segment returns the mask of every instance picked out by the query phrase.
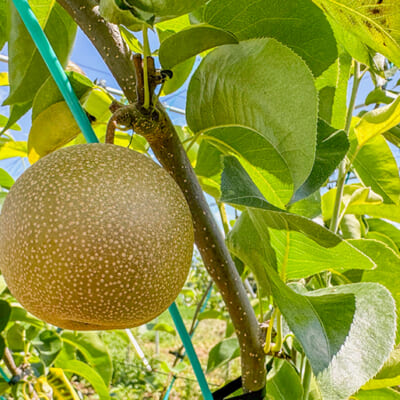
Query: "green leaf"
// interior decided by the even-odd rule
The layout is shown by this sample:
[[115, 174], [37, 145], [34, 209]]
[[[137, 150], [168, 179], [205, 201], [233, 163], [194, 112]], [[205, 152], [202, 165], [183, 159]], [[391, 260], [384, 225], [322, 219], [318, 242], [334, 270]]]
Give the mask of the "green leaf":
[[[290, 328], [300, 342], [316, 376], [323, 397], [332, 400], [345, 400], [376, 374], [392, 349], [394, 342], [396, 322], [396, 316], [393, 299], [387, 289], [377, 283], [366, 283], [337, 286], [312, 292], [306, 295], [301, 295], [294, 292], [282, 282], [273, 266], [273, 255], [265, 246], [261, 246], [252, 239], [253, 247], [248, 247], [249, 238], [242, 235], [247, 243], [236, 245], [234, 254], [249, 266], [253, 271], [265, 269], [265, 278], [277, 304]], [[267, 229], [293, 229], [313, 238], [319, 244], [332, 248], [342, 240], [338, 237], [333, 241], [332, 232], [325, 230], [316, 235], [314, 229], [317, 229], [312, 222], [302, 223], [304, 218], [275, 210], [248, 210], [262, 243], [268, 243], [266, 225], [259, 223], [264, 213], [268, 218]], [[230, 175], [224, 169], [221, 188], [224, 198], [225, 186], [229, 183], [229, 179], [224, 180], [224, 175]], [[243, 195], [246, 191], [242, 187], [236, 198], [240, 199], [240, 204], [244, 204]], [[235, 186], [231, 186], [230, 198], [235, 200], [234, 188], [238, 188], [237, 181]], [[246, 186], [248, 182], [244, 181], [241, 186]], [[266, 201], [260, 204], [265, 208]], [[347, 379], [351, 373], [352, 379]], [[362, 359], [363, 363], [358, 362]]]
[[288, 361], [276, 358], [274, 360], [272, 372], [268, 373], [266, 386], [266, 390], [268, 394], [268, 398], [272, 400], [298, 400], [303, 398], [303, 388], [298, 374], [293, 366]]
[[[362, 239], [360, 240], [351, 240], [351, 243], [369, 257], [376, 263], [377, 267], [376, 269], [369, 271], [364, 271], [362, 275], [362, 282], [376, 282], [385, 286], [391, 293], [396, 303], [397, 310], [400, 310], [400, 294], [399, 290], [400, 282], [400, 256], [383, 243], [374, 240]], [[400, 330], [398, 330], [396, 343], [400, 343]], [[400, 328], [400, 319], [398, 315], [398, 325]]]
[[[345, 185], [344, 188], [342, 198], [342, 203], [340, 209], [340, 215], [349, 214], [354, 214], [358, 215], [369, 214], [369, 212], [359, 212], [359, 210], [367, 210], [374, 209], [375, 206], [381, 210], [387, 205], [382, 204], [382, 197], [373, 192], [371, 189], [357, 184]], [[325, 221], [329, 221], [332, 217], [333, 207], [335, 200], [336, 192], [336, 188], [330, 190], [323, 195], [321, 204], [322, 208], [322, 216]], [[372, 214], [371, 216], [376, 216]]]
[[172, 70], [173, 75], [172, 78], [166, 80], [163, 86], [161, 95], [164, 96], [172, 93], [179, 89], [187, 80], [193, 68], [195, 61], [195, 56], [173, 67]]
[[395, 243], [397, 248], [400, 249], [400, 230], [397, 228], [392, 224], [380, 219], [372, 218], [370, 218], [366, 220], [369, 230], [369, 232], [378, 232], [386, 235], [391, 238], [391, 240]]
[[70, 372], [80, 376], [87, 380], [91, 384], [98, 395], [100, 400], [110, 400], [109, 390], [102, 378], [97, 371], [88, 365], [80, 361], [76, 360], [72, 360], [64, 363], [63, 367], [62, 369], [66, 372]]
[[235, 358], [239, 357], [240, 353], [240, 350], [238, 342], [236, 338], [231, 338], [223, 340], [216, 345], [210, 350], [208, 359], [207, 368], [207, 374], [218, 368], [224, 365]]
[[365, 390], [377, 389], [396, 386], [400, 385], [400, 349], [397, 348], [393, 350], [389, 358], [385, 362], [383, 366], [377, 375], [363, 386], [364, 391]]
[[[41, 86], [34, 98], [32, 106], [32, 122], [45, 110], [55, 103], [64, 101], [64, 97], [59, 90], [53, 78], [49, 77]], [[76, 72], [70, 71], [67, 74], [72, 87], [78, 99], [79, 99], [91, 89], [94, 85], [88, 78]]]
[[219, 47], [206, 56], [193, 76], [188, 89], [187, 112], [188, 124], [194, 133], [216, 126], [236, 124], [252, 128], [269, 140], [282, 156], [289, 167], [296, 190], [305, 181], [311, 171], [315, 159], [317, 115], [317, 96], [312, 75], [303, 61], [289, 49], [273, 39], [264, 38], [245, 41], [235, 45], [226, 45]]
[[398, 253], [398, 249], [396, 245], [390, 237], [386, 235], [379, 232], [368, 232], [365, 236], [366, 237], [364, 238], [371, 239], [382, 242], [385, 244], [394, 251]]
[[[38, 90], [43, 83], [50, 75], [49, 71], [18, 14], [13, 6], [12, 11], [11, 24], [13, 28], [10, 33], [8, 53], [9, 57], [9, 69], [10, 91], [9, 97], [4, 101], [3, 105], [10, 105], [18, 103], [31, 103]], [[69, 54], [74, 42], [76, 31], [76, 24], [66, 11], [57, 3], [53, 1], [43, 0], [31, 0], [30, 5], [37, 17], [59, 60], [64, 67], [67, 63]]]
[[358, 151], [356, 156], [353, 160], [353, 165], [357, 174], [365, 186], [371, 187], [374, 192], [382, 196], [384, 203], [392, 203], [399, 204], [400, 200], [400, 179], [398, 165], [386, 140], [381, 136], [376, 136], [366, 142]]
[[395, 146], [400, 147], [400, 126], [398, 125], [392, 128], [388, 131], [384, 133], [383, 134], [384, 138], [394, 144]]
[[28, 142], [28, 154], [29, 162], [32, 164], [44, 156], [63, 146], [72, 140], [80, 133], [80, 129], [75, 120], [66, 102], [62, 101], [51, 105], [39, 114], [33, 122], [29, 133]]
[[[108, 386], [110, 384], [112, 375], [112, 364], [109, 352], [105, 344], [99, 337], [97, 333], [91, 332], [78, 332], [76, 333], [64, 331], [62, 335], [62, 340], [80, 351], [89, 365], [94, 368], [97, 373], [102, 377], [104, 384]], [[64, 368], [64, 364], [59, 366]]]
[[285, 2], [279, 2], [272, 0], [258, 0], [250, 2], [246, 0], [232, 0], [228, 3], [218, 0], [212, 0], [206, 5], [204, 13], [204, 20], [208, 23], [224, 29], [236, 35], [241, 40], [265, 37], [271, 37], [288, 46], [302, 57], [311, 69], [315, 76], [319, 75], [337, 58], [337, 45], [330, 26], [323, 12], [310, 1], [306, 0], [285, 0]]
[[396, 64], [400, 66], [400, 29], [399, 4], [397, 0], [387, 0], [383, 1], [369, 0], [312, 0], [318, 5], [345, 30], [350, 32], [357, 36], [360, 41], [383, 55]]
[[10, 189], [14, 182], [14, 180], [8, 173], [8, 172], [1, 168], [0, 169], [0, 185], [1, 187], [6, 189]]
[[3, 48], [8, 39], [8, 33], [9, 13], [9, 2], [6, 0], [0, 0], [0, 50]]
[[[255, 130], [241, 126], [232, 125], [213, 128], [204, 131], [201, 137], [207, 144], [211, 144], [219, 150], [219, 153], [213, 153], [213, 159], [216, 164], [212, 168], [212, 174], [219, 173], [222, 166], [220, 160], [221, 153], [223, 154], [236, 156], [244, 168], [253, 180], [262, 194], [269, 202], [283, 208], [289, 201], [293, 192], [293, 185], [290, 178], [290, 172], [286, 163], [280, 153], [270, 142], [267, 138]], [[202, 144], [199, 151], [199, 158], [205, 152], [201, 150]]]
[[368, 94], [366, 98], [364, 103], [365, 105], [378, 104], [389, 104], [393, 102], [394, 98], [390, 91], [384, 90], [380, 87], [376, 87]]
[[117, 25], [124, 25], [129, 29], [133, 31], [141, 31], [143, 26], [143, 21], [142, 21], [134, 16], [129, 9], [122, 9], [118, 6], [114, 0], [100, 0], [99, 5], [99, 11], [101, 16], [107, 21]]
[[[254, 203], [251, 188], [251, 181], [238, 178], [241, 168], [236, 160], [230, 157], [225, 159], [225, 167], [222, 177], [222, 194], [221, 201], [225, 201], [228, 192], [230, 203], [260, 208], [264, 210], [251, 209], [244, 211], [227, 238], [227, 243], [232, 252], [240, 258], [235, 248], [248, 248], [251, 254], [257, 248], [262, 249], [264, 259], [266, 263], [277, 268], [287, 279], [297, 279], [306, 277], [328, 269], [342, 271], [354, 268], [354, 263], [361, 269], [374, 269], [374, 263], [351, 245], [327, 229], [306, 218], [280, 210], [270, 206], [265, 202]], [[263, 272], [253, 272], [258, 276], [263, 275]], [[257, 232], [263, 232], [260, 237]], [[242, 260], [247, 264], [246, 260]]]
[[0, 321], [0, 332], [2, 332], [5, 328], [6, 327], [11, 314], [11, 308], [8, 302], [4, 300], [0, 300], [0, 316], [1, 314]]
[[174, 336], [176, 336], [176, 333], [175, 328], [168, 324], [167, 323], [159, 322], [153, 326], [152, 330], [157, 331], [165, 332]]
[[127, 3], [142, 10], [160, 17], [174, 18], [184, 14], [186, 14], [202, 6], [207, 0], [126, 0]]
[[226, 44], [234, 44], [239, 42], [234, 35], [222, 29], [205, 24], [202, 24], [189, 27], [169, 37], [162, 42], [159, 51], [159, 57], [162, 67], [166, 69], [170, 69], [188, 59], [206, 50]]
[[[6, 116], [2, 115], [0, 115], [0, 127], [2, 127], [6, 126], [8, 122], [8, 118]], [[9, 129], [17, 131], [21, 131], [21, 127], [17, 124], [14, 124], [7, 129]]]
[[307, 197], [314, 192], [319, 189], [332, 174], [349, 149], [349, 142], [346, 133], [342, 130], [336, 130], [319, 118], [318, 124], [317, 147], [314, 165], [310, 175], [300, 188], [296, 192], [293, 197], [292, 203]]
[[109, 109], [109, 107], [114, 98], [104, 89], [100, 87], [95, 87], [84, 95], [80, 99], [82, 106], [87, 113], [94, 117], [97, 123], [103, 122], [107, 123], [111, 116], [111, 112]]
[[31, 107], [32, 103], [33, 102], [29, 101], [28, 102], [16, 104], [10, 106], [10, 111], [9, 118], [6, 125], [3, 128], [0, 133], [1, 134], [2, 134], [13, 126], [20, 118], [28, 112]]
[[400, 393], [392, 389], [386, 388], [385, 389], [369, 390], [365, 390], [367, 391], [362, 390], [354, 395], [353, 395], [351, 399], [358, 400], [400, 400]]
[[397, 96], [396, 100], [387, 105], [370, 111], [364, 114], [360, 120], [354, 128], [355, 133], [360, 147], [367, 143], [372, 138], [386, 132], [400, 123], [400, 96]]
[[293, 204], [288, 207], [288, 211], [294, 214], [302, 215], [307, 218], [312, 219], [320, 215], [321, 215], [321, 196], [318, 190], [308, 197]]
[[[120, 26], [119, 28], [121, 35], [124, 40], [128, 45], [131, 51], [135, 53], [143, 53], [143, 47], [139, 40], [127, 29], [123, 26]], [[103, 0], [101, 0], [100, 3], [101, 4]]]
[[25, 329], [22, 324], [21, 324], [17, 322], [17, 323], [12, 324], [10, 328], [8, 329], [6, 334], [7, 346], [10, 350], [17, 352], [25, 351], [24, 350], [24, 335]]
[[[301, 344], [316, 376], [323, 398], [334, 400], [343, 400], [359, 389], [362, 385], [376, 374], [392, 349], [394, 343], [395, 327], [395, 314], [393, 300], [389, 293], [383, 286], [372, 283], [367, 283], [344, 285], [312, 292], [305, 296], [297, 294], [284, 285], [273, 269], [268, 267], [268, 277], [274, 298], [285, 319]], [[363, 346], [358, 345], [363, 342]], [[352, 379], [347, 378], [351, 375]]]
[[13, 305], [12, 308], [10, 317], [10, 321], [19, 321], [30, 324], [31, 325], [39, 328], [43, 328], [44, 322], [34, 317], [27, 313], [27, 311], [21, 307]]
[[39, 353], [40, 358], [46, 366], [50, 366], [53, 362], [61, 350], [62, 346], [62, 342], [60, 337], [55, 331], [49, 330], [45, 330], [40, 332], [38, 336], [31, 342], [32, 344]]

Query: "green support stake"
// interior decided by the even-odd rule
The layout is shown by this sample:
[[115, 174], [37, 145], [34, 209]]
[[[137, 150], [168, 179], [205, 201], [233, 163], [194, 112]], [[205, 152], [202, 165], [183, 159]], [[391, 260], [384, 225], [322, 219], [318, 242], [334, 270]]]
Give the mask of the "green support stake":
[[[71, 111], [88, 143], [96, 143], [98, 140], [85, 113], [80, 104], [74, 92], [66, 74], [58, 60], [56, 55], [42, 29], [37, 19], [26, 0], [13, 0], [14, 4], [39, 51], [43, 58]], [[200, 386], [204, 400], [213, 400], [213, 396], [209, 388], [199, 361], [195, 352], [189, 335], [183, 323], [183, 321], [175, 302], [170, 306], [169, 310], [193, 368]]]

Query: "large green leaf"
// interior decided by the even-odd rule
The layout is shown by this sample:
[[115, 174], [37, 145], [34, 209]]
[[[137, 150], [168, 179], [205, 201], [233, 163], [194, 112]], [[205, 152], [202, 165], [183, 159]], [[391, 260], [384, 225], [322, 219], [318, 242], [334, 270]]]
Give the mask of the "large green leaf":
[[50, 366], [57, 356], [61, 350], [62, 346], [62, 342], [60, 337], [55, 331], [51, 330], [45, 330], [40, 332], [38, 336], [32, 341], [32, 344], [39, 353], [40, 358], [44, 362], [46, 366]]
[[238, 342], [236, 338], [230, 338], [222, 341], [217, 344], [210, 350], [208, 359], [207, 370], [208, 373], [222, 366], [233, 359], [239, 357], [240, 353], [240, 350]]
[[269, 400], [298, 400], [303, 398], [303, 390], [299, 375], [293, 366], [288, 361], [276, 358], [274, 360], [272, 372], [268, 373], [267, 379], [266, 390]]
[[395, 243], [397, 248], [400, 249], [400, 230], [397, 228], [392, 224], [380, 219], [372, 218], [370, 218], [366, 220], [369, 230], [369, 232], [378, 232], [383, 234], [389, 236], [394, 243]]
[[[369, 271], [364, 271], [362, 275], [362, 282], [376, 282], [385, 286], [391, 293], [396, 303], [398, 311], [400, 308], [400, 294], [399, 290], [400, 284], [400, 256], [383, 243], [373, 240], [361, 239], [359, 240], [351, 240], [351, 243], [369, 257], [376, 263], [377, 267], [376, 269]], [[397, 343], [400, 343], [400, 331], [397, 332]], [[398, 325], [400, 328], [400, 317], [398, 317]]]
[[[275, 267], [285, 279], [299, 279], [330, 269], [342, 271], [354, 268], [354, 262], [361, 269], [371, 269], [375, 264], [347, 242], [320, 225], [304, 217], [286, 212], [271, 206], [264, 200], [261, 195], [257, 195], [255, 186], [238, 162], [233, 157], [226, 157], [224, 161], [225, 167], [223, 172], [221, 189], [222, 193], [221, 201], [252, 207], [262, 208], [262, 210], [251, 209], [244, 211], [227, 238], [228, 245], [235, 254], [235, 247], [246, 241], [250, 254], [253, 248], [260, 248], [264, 255], [264, 261]], [[265, 271], [255, 272], [261, 281]], [[260, 238], [258, 232], [263, 232]]]
[[264, 37], [272, 37], [289, 47], [303, 58], [317, 77], [337, 58], [337, 45], [330, 26], [324, 14], [310, 0], [286, 0], [282, 2], [271, 0], [258, 0], [250, 2], [246, 0], [232, 0], [228, 1], [212, 0], [206, 5], [204, 13], [204, 20], [208, 23], [222, 28], [233, 33], [241, 40]]
[[400, 3], [396, 0], [313, 0], [318, 5], [337, 23], [341, 26], [342, 29], [350, 32], [357, 36], [360, 41], [385, 56], [398, 65], [400, 65]]
[[187, 112], [188, 123], [193, 132], [198, 132], [211, 127], [235, 124], [252, 128], [265, 136], [280, 153], [288, 165], [296, 189], [305, 181], [311, 171], [315, 157], [317, 126], [317, 96], [312, 75], [304, 62], [292, 51], [273, 39], [264, 38], [245, 41], [238, 44], [221, 46], [206, 56], [193, 76], [188, 89]]
[[0, 50], [1, 50], [8, 39], [8, 29], [9, 9], [9, 4], [8, 0], [0, 0]]
[[119, 25], [123, 25], [133, 31], [138, 31], [142, 30], [144, 22], [134, 16], [129, 9], [122, 9], [118, 6], [114, 0], [99, 0], [99, 9], [100, 15], [107, 21]]
[[372, 138], [386, 132], [400, 123], [400, 95], [391, 104], [372, 110], [364, 114], [358, 123], [355, 125], [354, 129], [360, 148]]
[[[13, 28], [10, 31], [9, 46], [8, 50], [9, 58], [10, 95], [4, 102], [5, 106], [20, 103], [32, 102], [33, 98], [40, 87], [49, 75], [49, 71], [18, 14], [13, 6], [11, 23]], [[58, 58], [62, 65], [66, 65], [71, 48], [72, 48], [76, 32], [76, 24], [66, 11], [53, 0], [32, 0], [30, 4], [47, 36]]]
[[169, 37], [165, 40], [162, 43], [159, 50], [159, 57], [161, 65], [166, 69], [170, 69], [188, 59], [204, 51], [221, 45], [239, 43], [235, 36], [225, 30], [204, 24], [189, 27]]
[[[264, 253], [263, 259], [259, 264], [267, 263], [277, 269], [281, 277], [286, 280], [305, 278], [325, 270], [343, 271], [353, 269], [355, 264], [359, 269], [372, 269], [375, 265], [371, 260], [343, 239], [338, 241], [336, 235], [330, 238], [331, 242], [318, 243], [319, 236], [328, 236], [323, 227], [303, 217], [292, 215], [284, 212], [280, 213], [273, 211], [250, 209], [243, 212], [228, 236], [227, 243], [230, 250], [236, 255], [236, 249], [246, 244], [249, 255], [259, 249], [258, 253]], [[259, 282], [263, 281], [267, 271], [264, 269], [253, 271]], [[247, 264], [247, 260], [242, 260]], [[277, 228], [273, 229], [271, 225]]]
[[[383, 286], [373, 283], [363, 283], [340, 286], [311, 292], [305, 296], [295, 293], [280, 280], [275, 270], [266, 264], [256, 265], [263, 255], [257, 254], [257, 249], [250, 253], [246, 247], [242, 247], [236, 255], [247, 259], [247, 263], [254, 262], [252, 269], [268, 268], [267, 278], [274, 298], [285, 319], [301, 344], [314, 371], [324, 399], [335, 400], [345, 400], [376, 374], [393, 348], [396, 322], [394, 304], [389, 292]], [[347, 379], [351, 375], [352, 379]]]
[[[112, 364], [109, 352], [105, 344], [99, 337], [97, 333], [91, 332], [76, 332], [76, 333], [64, 331], [62, 335], [62, 340], [66, 343], [74, 347], [80, 351], [89, 365], [94, 368], [101, 377], [107, 386], [110, 384], [112, 375]], [[63, 365], [59, 366], [63, 368]]]
[[392, 352], [379, 372], [373, 379], [363, 386], [363, 389], [368, 390], [373, 389], [377, 389], [396, 386], [400, 385], [400, 349], [396, 348]]
[[1, 314], [0, 321], [0, 332], [4, 330], [5, 326], [6, 327], [11, 314], [11, 308], [8, 302], [4, 300], [0, 300], [0, 316]]
[[358, 151], [356, 156], [353, 160], [353, 165], [357, 174], [365, 186], [371, 187], [374, 192], [382, 196], [384, 203], [393, 203], [398, 204], [400, 200], [400, 179], [398, 165], [386, 140], [381, 136], [376, 136], [366, 142]]
[[76, 360], [72, 360], [64, 363], [62, 369], [66, 372], [71, 372], [84, 378], [91, 384], [98, 395], [100, 400], [110, 400], [109, 391], [101, 376], [99, 375], [100, 371], [96, 371], [95, 369], [88, 365], [80, 361]]
[[[265, 241], [266, 229], [261, 224], [257, 225], [263, 213], [269, 215], [268, 228], [273, 229], [284, 227], [308, 234], [321, 244], [329, 245], [332, 232], [327, 230], [316, 237], [310, 225], [299, 223], [298, 217], [267, 208], [267, 202], [258, 202], [264, 210], [247, 209], [256, 227], [259, 238], [258, 243], [249, 249], [248, 238], [242, 235], [243, 242], [236, 241], [234, 254], [244, 262], [253, 270], [265, 270], [265, 278], [277, 304], [288, 324], [302, 345], [316, 377], [324, 399], [335, 400], [345, 400], [376, 374], [391, 351], [394, 343], [396, 324], [396, 315], [394, 301], [388, 290], [377, 283], [363, 283], [339, 286], [311, 292], [306, 295], [297, 294], [283, 283], [273, 265], [273, 255], [270, 250], [266, 256], [265, 246], [258, 245]], [[237, 198], [240, 205], [245, 205], [244, 195], [249, 184], [245, 179], [239, 187], [237, 176], [232, 181], [229, 175], [234, 175], [225, 167], [222, 179], [222, 199], [228, 191], [230, 200], [234, 204]], [[248, 196], [250, 206], [254, 206], [251, 200], [254, 189], [250, 186]], [[347, 379], [350, 374], [353, 379]]]
[[[205, 150], [201, 144], [199, 152], [200, 166], [202, 161], [201, 158], [208, 152], [210, 144], [216, 148], [219, 152], [211, 151], [211, 154], [207, 154], [207, 168], [214, 175], [221, 172], [222, 168], [220, 159], [223, 154], [236, 156], [255, 183], [265, 198], [270, 202], [280, 207], [284, 207], [289, 201], [293, 193], [293, 186], [290, 176], [290, 172], [286, 163], [277, 149], [272, 145], [268, 139], [258, 132], [252, 129], [241, 126], [233, 125], [229, 126], [222, 126], [205, 130], [200, 138], [207, 144]], [[209, 165], [210, 162], [214, 162], [214, 165]], [[206, 172], [207, 176], [210, 172]]]
[[125, 2], [146, 12], [151, 13], [159, 17], [170, 18], [174, 18], [181, 15], [186, 14], [202, 6], [207, 0], [127, 0]]
[[318, 122], [318, 129], [316, 155], [314, 165], [310, 175], [300, 188], [296, 192], [292, 200], [294, 202], [305, 198], [320, 188], [332, 174], [349, 149], [349, 142], [346, 133], [342, 130], [336, 130], [320, 119]]

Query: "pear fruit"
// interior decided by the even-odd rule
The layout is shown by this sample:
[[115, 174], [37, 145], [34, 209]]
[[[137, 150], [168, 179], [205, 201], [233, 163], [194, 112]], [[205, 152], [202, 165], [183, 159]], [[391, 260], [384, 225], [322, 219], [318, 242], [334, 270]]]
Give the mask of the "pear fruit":
[[0, 216], [0, 268], [12, 294], [29, 312], [41, 319], [64, 329], [83, 330], [120, 329], [138, 326], [151, 320], [164, 311], [177, 297], [187, 277], [192, 257], [194, 235], [190, 211], [181, 190], [168, 173], [148, 157], [120, 146], [96, 143], [71, 146], [56, 151], [39, 160], [23, 173], [15, 183], [6, 197]]

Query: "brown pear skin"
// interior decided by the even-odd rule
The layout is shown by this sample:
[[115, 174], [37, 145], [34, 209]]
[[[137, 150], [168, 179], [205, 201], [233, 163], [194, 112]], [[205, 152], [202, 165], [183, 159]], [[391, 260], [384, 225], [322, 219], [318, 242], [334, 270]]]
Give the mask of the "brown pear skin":
[[5, 200], [0, 217], [0, 269], [13, 296], [33, 315], [60, 328], [75, 330], [101, 330], [131, 328], [148, 322], [168, 308], [178, 295], [186, 280], [191, 262], [194, 238], [190, 210], [179, 187], [168, 173], [148, 157], [120, 146], [96, 143], [71, 146], [54, 152], [39, 160], [22, 174], [12, 187]]

